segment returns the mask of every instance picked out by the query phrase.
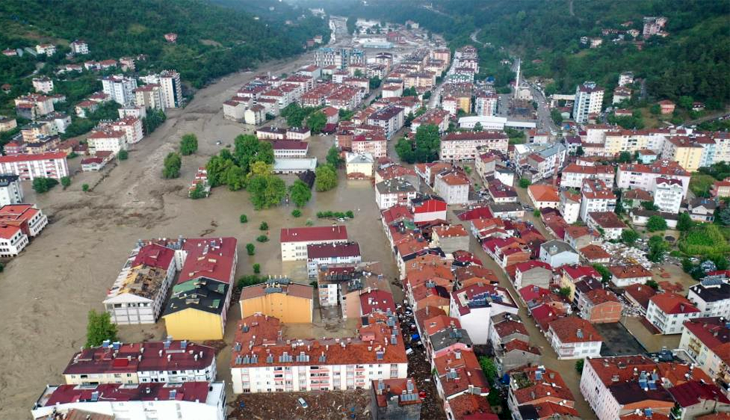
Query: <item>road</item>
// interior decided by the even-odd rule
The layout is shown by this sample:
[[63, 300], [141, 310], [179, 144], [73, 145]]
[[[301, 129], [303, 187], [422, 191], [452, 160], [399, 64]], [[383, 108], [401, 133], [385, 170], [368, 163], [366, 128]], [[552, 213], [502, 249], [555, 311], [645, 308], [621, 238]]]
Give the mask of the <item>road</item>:
[[481, 32], [482, 28], [480, 28], [471, 33], [470, 37], [473, 42], [481, 45], [485, 45], [485, 44], [477, 39], [478, 34]]
[[537, 115], [538, 119], [537, 124], [538, 129], [549, 131], [554, 135], [555, 135], [561, 131], [556, 125], [552, 119], [547, 101], [542, 91], [535, 85], [530, 83], [529, 85], [534, 101], [538, 103]]

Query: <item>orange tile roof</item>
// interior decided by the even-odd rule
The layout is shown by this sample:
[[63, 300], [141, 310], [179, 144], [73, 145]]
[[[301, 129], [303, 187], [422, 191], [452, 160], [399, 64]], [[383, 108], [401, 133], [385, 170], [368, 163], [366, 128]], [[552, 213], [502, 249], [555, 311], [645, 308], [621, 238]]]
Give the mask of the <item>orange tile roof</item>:
[[559, 202], [558, 188], [548, 185], [530, 185], [528, 188], [531, 195], [537, 202]]
[[[549, 327], [559, 339], [563, 343], [577, 343], [586, 342], [601, 341], [604, 339], [591, 323], [586, 320], [573, 316], [567, 316], [569, 317], [560, 318], [550, 323]], [[579, 336], [578, 331], [581, 331], [581, 336]]]

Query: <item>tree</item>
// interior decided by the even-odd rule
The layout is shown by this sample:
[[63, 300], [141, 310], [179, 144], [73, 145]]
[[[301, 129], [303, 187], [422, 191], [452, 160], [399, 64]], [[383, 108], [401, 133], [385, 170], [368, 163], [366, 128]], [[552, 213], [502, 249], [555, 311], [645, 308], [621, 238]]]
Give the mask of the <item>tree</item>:
[[618, 162], [621, 163], [630, 163], [632, 160], [632, 156], [630, 152], [624, 151], [619, 153]]
[[639, 238], [639, 234], [635, 231], [631, 229], [627, 229], [622, 232], [621, 237], [622, 241], [626, 244], [630, 246], [634, 244]]
[[237, 191], [245, 188], [247, 175], [241, 167], [234, 165], [230, 165], [225, 174], [225, 183], [231, 191]]
[[256, 263], [252, 266], [254, 274], [260, 274], [261, 270], [261, 267], [259, 263]]
[[654, 115], [659, 115], [661, 112], [661, 108], [659, 104], [655, 104], [650, 107], [650, 113]]
[[62, 185], [64, 189], [70, 186], [71, 184], [71, 178], [67, 176], [65, 176], [61, 178], [61, 185]]
[[654, 211], [658, 211], [659, 209], [657, 205], [656, 205], [652, 202], [647, 201], [643, 201], [642, 200], [641, 205], [645, 210]]
[[552, 119], [557, 126], [561, 125], [563, 121], [563, 118], [561, 112], [557, 109], [552, 109], [550, 113]]
[[128, 151], [123, 149], [119, 151], [117, 157], [119, 161], [123, 161], [128, 159]]
[[579, 146], [576, 150], [576, 156], [583, 156], [584, 154], [585, 153], [583, 148], [581, 147], [583, 146]]
[[248, 190], [250, 193], [250, 198], [252, 203], [257, 210], [269, 208], [279, 204], [286, 194], [286, 186], [283, 180], [273, 175], [259, 175], [254, 177], [249, 181]]
[[650, 217], [647, 223], [647, 230], [650, 232], [663, 231], [667, 229], [667, 224], [665, 219], [660, 216], [655, 216]]
[[256, 239], [258, 242], [263, 243], [267, 242], [269, 240], [268, 236], [264, 235], [259, 235]]
[[198, 150], [198, 140], [195, 134], [190, 133], [182, 136], [180, 147], [180, 153], [184, 156], [192, 155], [194, 153]]
[[488, 381], [490, 386], [493, 386], [498, 375], [498, 371], [493, 359], [485, 356], [482, 356], [478, 359], [481, 369]]
[[584, 367], [585, 360], [584, 359], [580, 359], [575, 362], [575, 367], [576, 371], [580, 374], [582, 374]]
[[569, 287], [561, 287], [559, 291], [560, 296], [567, 298], [571, 295], [571, 288]]
[[289, 188], [290, 199], [294, 202], [296, 206], [300, 208], [304, 206], [311, 198], [312, 194], [309, 186], [300, 180], [296, 180]]
[[111, 316], [109, 312], [98, 313], [94, 310], [90, 310], [88, 314], [86, 348], [99, 347], [105, 340], [113, 341], [117, 341], [117, 326], [111, 322]]
[[266, 280], [255, 274], [253, 275], [248, 275], [238, 279], [236, 283], [236, 288], [240, 291], [242, 288], [262, 283]]
[[328, 151], [326, 158], [326, 162], [330, 165], [335, 168], [340, 168], [344, 162], [344, 159], [342, 158], [340, 153], [334, 145]]
[[164, 160], [163, 174], [163, 178], [168, 179], [178, 178], [180, 175], [181, 163], [181, 156], [177, 153], [170, 152]]
[[250, 166], [255, 162], [259, 161], [268, 164], [274, 164], [274, 158], [273, 149], [270, 142], [260, 141], [253, 135], [239, 135], [234, 140], [234, 151], [232, 157], [237, 165], [241, 167], [247, 174], [250, 170]]
[[679, 214], [679, 218], [677, 224], [677, 229], [681, 232], [685, 232], [689, 231], [692, 227], [693, 226], [693, 222], [688, 212], [683, 212]]
[[439, 159], [440, 143], [440, 136], [438, 126], [431, 124], [421, 124], [416, 131], [415, 140], [415, 147], [414, 156], [415, 162], [423, 163], [432, 162]]
[[250, 257], [251, 256], [255, 255], [255, 245], [252, 243], [248, 243], [246, 246], [247, 253]]
[[381, 79], [379, 77], [375, 76], [369, 79], [369, 86], [370, 90], [374, 90], [378, 88], [379, 87], [381, 83]]
[[206, 197], [206, 193], [205, 188], [202, 182], [197, 182], [195, 185], [194, 189], [189, 193], [190, 198], [195, 200], [204, 198]]
[[292, 217], [297, 218], [301, 217], [302, 213], [301, 210], [297, 209], [296, 209], [291, 212]]
[[400, 139], [399, 139], [395, 146], [396, 152], [401, 161], [405, 162], [410, 164], [415, 163], [415, 153], [413, 149], [413, 143], [405, 137]]
[[336, 170], [332, 165], [328, 164], [317, 167], [315, 173], [315, 187], [318, 192], [323, 192], [331, 190], [337, 187], [338, 183], [338, 178]]
[[260, 223], [259, 230], [264, 231], [268, 230], [269, 228], [269, 227], [266, 221]]
[[652, 262], [661, 262], [664, 258], [665, 253], [667, 252], [669, 247], [666, 241], [659, 236], [652, 236], [649, 240], [649, 249], [647, 253], [647, 259]]
[[655, 290], [657, 290], [659, 289], [659, 285], [656, 281], [652, 279], [653, 280], [647, 280], [645, 284]]
[[84, 192], [88, 192], [90, 188], [89, 184], [86, 184], [86, 183], [82, 185], [82, 191]]
[[307, 119], [307, 126], [313, 134], [319, 134], [324, 128], [327, 123], [327, 118], [325, 114], [320, 111], [316, 111], [310, 115]]
[[481, 123], [479, 122], [478, 122], [474, 125], [473, 130], [475, 132], [479, 132], [483, 131], [483, 127]]
[[241, 214], [239, 218], [240, 223], [243, 224], [248, 222], [248, 220], [247, 215], [243, 214]]
[[32, 187], [35, 192], [39, 194], [42, 194], [47, 192], [53, 187], [59, 183], [58, 180], [50, 178], [39, 177], [34, 179], [32, 183]]
[[536, 209], [533, 212], [533, 216], [536, 218], [540, 218], [541, 215], [540, 210]]
[[529, 180], [525, 178], [521, 178], [519, 182], [519, 186], [522, 188], [526, 188], [530, 186], [531, 184], [530, 180]]
[[600, 264], [593, 264], [593, 268], [600, 274], [602, 278], [601, 281], [605, 283], [609, 281], [611, 279], [612, 275], [610, 271], [604, 266]]

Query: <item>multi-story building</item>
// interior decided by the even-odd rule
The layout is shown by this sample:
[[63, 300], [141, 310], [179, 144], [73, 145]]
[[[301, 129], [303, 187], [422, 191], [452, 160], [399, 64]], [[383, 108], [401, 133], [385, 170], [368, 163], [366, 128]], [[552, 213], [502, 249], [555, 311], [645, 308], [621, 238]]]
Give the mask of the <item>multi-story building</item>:
[[155, 84], [160, 86], [161, 109], [174, 108], [182, 107], [184, 103], [184, 99], [182, 95], [182, 86], [179, 73], [173, 70], [164, 70], [157, 74], [152, 74], [139, 79], [148, 84]]
[[664, 28], [668, 20], [666, 17], [661, 16], [659, 17], [643, 17], [643, 28], [642, 35], [645, 39], [655, 35], [665, 36], [668, 35], [664, 32]]
[[488, 284], [474, 284], [451, 293], [449, 312], [453, 317], [459, 320], [463, 329], [467, 331], [473, 344], [481, 345], [487, 344], [490, 327], [489, 322], [493, 316], [506, 313], [516, 316], [519, 308], [512, 300], [507, 290], [501, 287]]
[[30, 154], [22, 154], [11, 156], [0, 156], [0, 173], [18, 175], [21, 180], [32, 180], [36, 178], [52, 178], [58, 180], [69, 175], [68, 165], [65, 153], [59, 152], [28, 155]]
[[313, 318], [313, 303], [314, 291], [312, 286], [294, 283], [289, 278], [269, 278], [266, 282], [242, 288], [240, 302], [242, 319], [257, 314], [274, 317], [285, 323], [311, 323]]
[[79, 39], [75, 40], [71, 43], [69, 45], [73, 54], [85, 55], [89, 54], [89, 48], [87, 43], [83, 40], [77, 40]]
[[366, 62], [364, 51], [357, 49], [342, 48], [338, 49], [327, 47], [319, 48], [315, 53], [315, 64], [317, 67], [324, 68], [330, 66], [334, 66], [338, 69], [347, 69], [352, 64], [365, 64]]
[[52, 97], [47, 96], [35, 93], [31, 93], [17, 98], [14, 100], [16, 113], [18, 117], [34, 120], [40, 117], [54, 112], [54, 101]]
[[374, 314], [367, 317], [367, 324], [359, 328], [357, 337], [318, 340], [306, 339], [284, 340], [281, 336], [281, 324], [278, 319], [259, 314], [242, 319], [237, 328], [231, 363], [232, 385], [235, 393], [288, 392], [368, 389], [374, 380], [407, 379], [407, 358], [403, 341], [394, 316]]
[[102, 151], [117, 154], [122, 150], [126, 150], [128, 147], [127, 137], [124, 132], [107, 129], [103, 129], [101, 130], [97, 130], [93, 132], [88, 136], [87, 140], [90, 148], [97, 152]]
[[160, 109], [164, 110], [164, 105], [162, 101], [162, 95], [160, 85], [156, 84], [147, 84], [134, 89], [135, 99], [135, 105], [151, 109]]
[[623, 306], [615, 294], [605, 289], [594, 289], [585, 293], [581, 293], [577, 303], [580, 312], [580, 316], [584, 319], [592, 323], [613, 323], [620, 322]]
[[495, 116], [497, 112], [498, 96], [492, 93], [480, 93], [476, 95], [475, 102], [475, 111], [476, 115], [481, 116]]
[[0, 257], [4, 258], [8, 258], [16, 256], [28, 245], [29, 241], [28, 236], [22, 231], [20, 227], [11, 225], [0, 225]]
[[588, 227], [602, 233], [603, 238], [619, 240], [623, 231], [629, 227], [622, 221], [618, 217], [613, 211], [606, 211], [602, 212], [588, 212], [587, 218], [585, 220]]
[[330, 244], [342, 242], [347, 242], [348, 238], [346, 226], [321, 226], [319, 227], [285, 228], [281, 229], [280, 237], [282, 261], [306, 261], [307, 257], [307, 246], [315, 244]]
[[629, 71], [625, 72], [623, 72], [619, 75], [618, 84], [621, 87], [632, 84], [634, 80], [634, 76], [633, 72]]
[[121, 75], [114, 75], [102, 78], [103, 92], [110, 96], [111, 100], [116, 102], [123, 106], [129, 106], [133, 104], [136, 98], [134, 90], [137, 88], [137, 80], [132, 77], [128, 77]]
[[607, 165], [603, 165], [587, 166], [575, 164], [571, 164], [563, 168], [561, 172], [560, 186], [564, 188], [581, 188], [585, 179], [597, 179], [603, 181], [608, 188], [612, 187], [614, 183], [615, 171], [614, 167]]
[[681, 333], [684, 322], [693, 318], [697, 318], [701, 316], [701, 311], [690, 301], [684, 297], [672, 292], [664, 292], [656, 295], [650, 298], [647, 311], [646, 317], [649, 322], [658, 329], [660, 333], [665, 335]]
[[386, 137], [389, 139], [399, 130], [403, 127], [404, 121], [404, 112], [403, 108], [393, 106], [380, 109], [369, 116], [367, 122], [370, 125], [381, 127], [384, 131]]
[[536, 209], [551, 208], [558, 208], [560, 202], [560, 198], [558, 194], [558, 188], [551, 185], [530, 185], [528, 188], [528, 196], [532, 202]]
[[420, 420], [421, 407], [423, 400], [419, 397], [419, 392], [413, 379], [409, 378], [407, 379], [397, 379], [375, 380], [371, 387], [371, 401], [370, 408], [373, 420]]
[[125, 343], [105, 341], [101, 346], [84, 349], [74, 355], [63, 373], [66, 384], [71, 385], [128, 384], [157, 383], [212, 382], [216, 379], [216, 368], [215, 349], [210, 347], [186, 341], [174, 341], [169, 337], [164, 341], [153, 341], [141, 343]]
[[22, 203], [24, 196], [22, 186], [20, 182], [20, 178], [18, 175], [6, 174], [0, 174], [0, 206], [12, 205]]
[[727, 352], [728, 343], [730, 343], [730, 329], [727, 318], [717, 317], [705, 317], [688, 320], [684, 322], [679, 348], [684, 349], [693, 357], [699, 367], [712, 379], [719, 383], [726, 384], [730, 383], [730, 358]]
[[569, 316], [562, 318], [556, 319], [549, 324], [549, 328], [546, 334], [559, 359], [580, 359], [595, 357], [599, 357], [603, 339], [595, 328], [589, 321], [573, 316]]
[[440, 159], [445, 160], [454, 161], [473, 160], [486, 151], [495, 150], [506, 154], [508, 145], [508, 136], [502, 131], [482, 131], [480, 132], [473, 132], [451, 133], [442, 138], [440, 145]]
[[35, 91], [39, 93], [50, 93], [54, 90], [54, 85], [53, 80], [47, 77], [43, 76], [42, 77], [32, 78], [32, 84]]
[[380, 182], [375, 185], [375, 198], [380, 210], [384, 210], [397, 205], [407, 205], [411, 199], [415, 198], [418, 192], [416, 188], [407, 180], [400, 178], [395, 178]]
[[587, 81], [580, 85], [576, 88], [575, 101], [573, 107], [573, 119], [579, 123], [586, 123], [592, 114], [598, 114], [601, 112], [604, 93], [604, 89], [597, 86], [595, 82], [591, 82]]
[[321, 265], [342, 264], [355, 264], [361, 262], [362, 258], [358, 242], [341, 242], [343, 243], [321, 244], [313, 244], [307, 246], [307, 269], [309, 277], [317, 277], [318, 270]]
[[594, 212], [609, 212], [615, 209], [617, 197], [610, 188], [602, 181], [598, 179], [585, 179], [581, 188], [580, 219], [586, 221], [589, 213]]
[[655, 179], [654, 200], [654, 204], [658, 207], [660, 211], [674, 214], [678, 214], [682, 201], [684, 192], [682, 182], [677, 179], [659, 177]]
[[36, 205], [28, 204], [16, 204], [12, 205], [6, 205], [0, 208], [0, 222], [4, 225], [19, 227], [24, 234], [32, 238], [38, 236], [43, 229], [48, 225], [48, 217]]
[[579, 263], [579, 255], [575, 249], [566, 242], [558, 240], [552, 240], [543, 243], [540, 245], [539, 256], [540, 261], [548, 264], [554, 269], [566, 265], [574, 265]]
[[[675, 162], [689, 172], [696, 172], [703, 162], [703, 156], [707, 151], [706, 147], [694, 139], [683, 136], [675, 136], [667, 139], [664, 143], [664, 147], [661, 153], [662, 158]], [[710, 141], [707, 146], [714, 146], [714, 142]], [[706, 164], [708, 159], [704, 159]]]
[[351, 149], [353, 153], [367, 153], [372, 155], [376, 159], [382, 158], [387, 156], [387, 139], [385, 136], [377, 134], [355, 135], [351, 141]]
[[308, 151], [308, 143], [298, 140], [273, 140], [271, 143], [273, 149], [275, 159], [301, 158], [306, 158]]
[[225, 420], [227, 411], [225, 386], [223, 382], [187, 382], [185, 383], [149, 383], [138, 385], [112, 384], [102, 384], [94, 386], [78, 385], [48, 385], [32, 408], [32, 415], [34, 420], [44, 420], [57, 415], [63, 415], [75, 410], [79, 410], [88, 415], [105, 415], [115, 418], [129, 418], [144, 420]]
[[699, 309], [702, 317], [720, 317], [730, 319], [730, 283], [719, 279], [704, 279], [701, 283], [690, 287], [687, 298]]
[[35, 48], [36, 52], [41, 55], [45, 55], [49, 57], [53, 55], [57, 52], [57, 49], [55, 45], [51, 44], [39, 44], [35, 46]]
[[532, 366], [517, 369], [509, 373], [508, 407], [514, 420], [542, 419], [539, 413], [552, 413], [569, 418], [577, 418], [578, 414], [575, 409], [575, 399], [572, 393], [562, 378], [559, 372], [540, 366]]
[[667, 179], [676, 179], [681, 181], [683, 186], [683, 197], [686, 197], [689, 186], [690, 174], [677, 163], [663, 159], [657, 161], [650, 165], [636, 164], [624, 164], [619, 166], [616, 178], [616, 184], [619, 189], [640, 189], [645, 191], [654, 192], [656, 188], [656, 179], [661, 177]]
[[[440, 355], [433, 357], [432, 362], [437, 391], [440, 397], [445, 400], [445, 404], [450, 404], [457, 398], [463, 395], [487, 396], [489, 392], [488, 382], [481, 369], [477, 358], [471, 350], [451, 347], [444, 351]], [[441, 334], [454, 335], [454, 330], [450, 328], [435, 335], [431, 339]], [[462, 329], [457, 333], [464, 333]]]
[[142, 120], [141, 118], [131, 116], [127, 116], [107, 124], [100, 124], [107, 127], [114, 131], [123, 133], [125, 137], [126, 145], [135, 144], [142, 140], [144, 136]]
[[455, 170], [440, 173], [436, 175], [434, 182], [434, 191], [445, 200], [446, 203], [450, 205], [461, 205], [469, 203], [469, 192], [471, 185], [469, 178], [463, 173]]
[[558, 209], [562, 215], [566, 223], [572, 224], [578, 221], [580, 215], [581, 201], [581, 195], [572, 193], [566, 190], [560, 193], [560, 199]]

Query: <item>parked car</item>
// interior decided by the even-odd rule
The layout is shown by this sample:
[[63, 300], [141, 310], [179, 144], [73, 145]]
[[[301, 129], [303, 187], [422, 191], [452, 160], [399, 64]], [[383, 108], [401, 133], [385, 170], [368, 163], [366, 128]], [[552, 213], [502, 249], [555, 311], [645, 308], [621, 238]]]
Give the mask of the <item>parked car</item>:
[[300, 397], [298, 400], [297, 400], [300, 406], [306, 409], [307, 407], [308, 409], [308, 405], [304, 399]]

